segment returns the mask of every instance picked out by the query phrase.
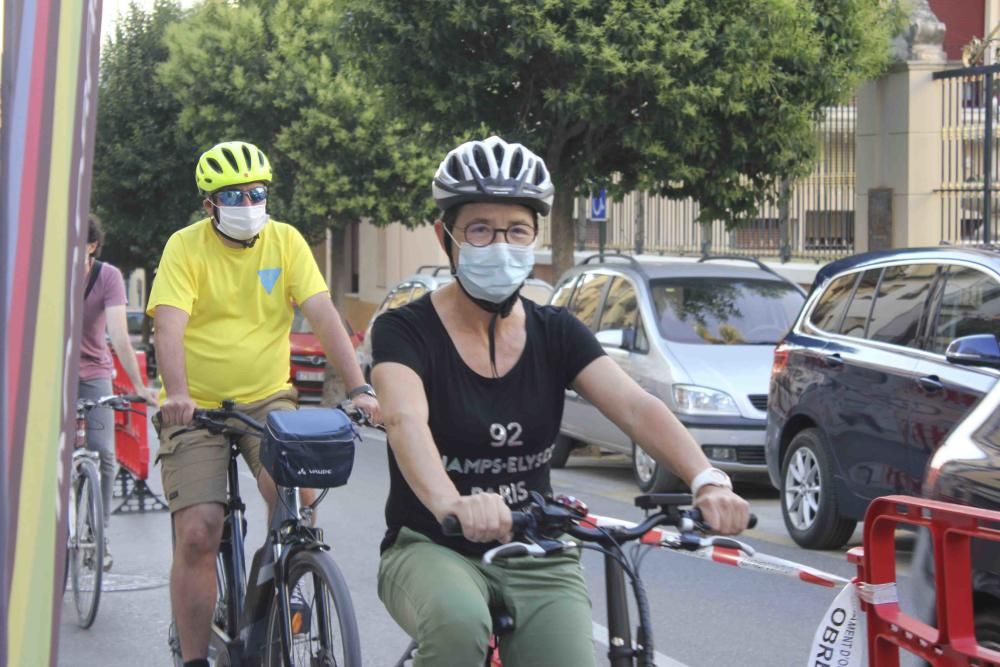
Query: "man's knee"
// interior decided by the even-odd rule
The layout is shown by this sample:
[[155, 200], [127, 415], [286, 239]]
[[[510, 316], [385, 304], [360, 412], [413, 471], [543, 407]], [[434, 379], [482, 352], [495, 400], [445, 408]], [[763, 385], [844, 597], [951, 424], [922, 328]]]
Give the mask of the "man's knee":
[[221, 506], [212, 505], [198, 505], [180, 510], [174, 514], [174, 528], [176, 543], [175, 553], [184, 561], [191, 562], [214, 557], [218, 550], [221, 537], [224, 516]]

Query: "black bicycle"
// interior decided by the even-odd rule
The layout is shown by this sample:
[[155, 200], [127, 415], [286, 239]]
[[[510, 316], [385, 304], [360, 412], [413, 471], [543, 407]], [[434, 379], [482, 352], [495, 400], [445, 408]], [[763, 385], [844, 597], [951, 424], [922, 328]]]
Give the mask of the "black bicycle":
[[[650, 514], [639, 525], [600, 525], [590, 516], [584, 503], [570, 496], [548, 499], [532, 491], [532, 501], [525, 510], [511, 512], [516, 540], [496, 547], [485, 553], [482, 561], [488, 564], [498, 559], [527, 556], [542, 557], [582, 548], [596, 550], [604, 556], [609, 645], [608, 657], [611, 667], [648, 667], [654, 665], [654, 649], [648, 601], [639, 574], [641, 554], [626, 555], [622, 545], [638, 541], [655, 546], [692, 552], [717, 547], [737, 550], [753, 556], [754, 549], [730, 537], [704, 535], [708, 530], [697, 508], [684, 509], [692, 503], [690, 494], [650, 494], [636, 497], [635, 504]], [[515, 630], [513, 620], [505, 610], [493, 610], [495, 645], [502, 645], [504, 635]], [[626, 574], [630, 582], [638, 616], [634, 643], [631, 634]], [[450, 515], [441, 525], [448, 536], [462, 536], [462, 529], [456, 517]], [[417, 646], [413, 643], [396, 666], [406, 665]], [[661, 526], [677, 527], [678, 533], [668, 535], [656, 530]], [[751, 515], [748, 527], [756, 525], [756, 517]], [[488, 654], [486, 664], [497, 664]], [[579, 541], [564, 539], [567, 535]]]
[[[265, 426], [235, 409], [233, 401], [225, 401], [220, 409], [196, 410], [192, 425], [171, 436], [200, 429], [225, 436], [229, 445], [228, 496], [224, 529], [217, 562], [217, 600], [208, 655], [215, 665], [282, 667], [358, 667], [361, 663], [360, 641], [350, 592], [324, 541], [322, 530], [312, 525], [313, 513], [330, 488], [346, 483], [353, 462], [356, 431], [342, 409], [319, 409], [271, 412]], [[278, 500], [264, 545], [255, 553], [247, 579], [244, 541], [246, 534], [245, 506], [240, 496], [238, 471], [239, 439], [246, 434], [262, 438], [261, 460], [278, 485]], [[168, 641], [176, 667], [183, 667], [176, 624], [171, 624]], [[312, 504], [301, 506], [297, 486], [324, 489]]]
[[95, 399], [78, 399], [77, 404], [76, 431], [71, 463], [68, 511], [67, 562], [65, 576], [72, 588], [78, 623], [81, 628], [87, 629], [94, 623], [99, 606], [102, 587], [104, 551], [104, 516], [108, 509], [103, 506], [99, 468], [99, 453], [87, 449], [87, 413], [98, 407], [109, 407], [117, 411], [135, 411], [129, 407], [132, 402], [145, 402], [144, 397], [132, 395], [111, 395]]

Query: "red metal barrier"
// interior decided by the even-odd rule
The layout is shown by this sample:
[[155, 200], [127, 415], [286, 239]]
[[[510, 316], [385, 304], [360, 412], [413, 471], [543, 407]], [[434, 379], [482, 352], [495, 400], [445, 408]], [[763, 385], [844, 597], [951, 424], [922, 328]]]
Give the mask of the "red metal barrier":
[[[147, 411], [145, 404], [134, 402], [130, 407], [138, 412], [115, 411], [115, 445], [118, 462], [124, 468], [137, 480], [144, 480], [148, 477], [150, 453], [149, 449]], [[112, 352], [115, 372], [111, 383], [115, 394], [135, 394], [136, 390], [116, 355]], [[136, 355], [139, 366], [140, 377], [146, 377], [146, 361], [145, 352], [139, 350]]]
[[892, 591], [887, 591], [891, 600], [875, 603], [861, 601], [867, 617], [869, 665], [873, 667], [899, 667], [899, 650], [904, 650], [919, 656], [936, 667], [1000, 667], [1000, 652], [981, 647], [975, 640], [972, 589], [971, 538], [1000, 541], [1000, 512], [905, 496], [886, 496], [871, 502], [865, 517], [863, 547], [851, 549], [847, 557], [858, 566], [858, 581], [870, 590], [872, 585], [894, 585], [896, 580], [895, 531], [900, 523], [923, 527], [930, 531], [934, 551], [937, 628], [933, 627], [901, 611]]

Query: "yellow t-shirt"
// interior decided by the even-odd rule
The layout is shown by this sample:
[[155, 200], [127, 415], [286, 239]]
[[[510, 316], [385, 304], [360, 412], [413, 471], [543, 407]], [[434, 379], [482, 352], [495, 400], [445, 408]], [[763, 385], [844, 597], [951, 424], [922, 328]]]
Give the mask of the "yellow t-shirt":
[[152, 317], [158, 305], [174, 306], [188, 313], [189, 319], [184, 336], [185, 361], [189, 391], [193, 400], [201, 407], [216, 407], [224, 398], [244, 403], [260, 400], [289, 387], [290, 357], [289, 335], [293, 316], [292, 300], [299, 304], [311, 297], [328, 289], [307, 243], [295, 227], [271, 220], [264, 228], [253, 248], [231, 248], [223, 244], [207, 218], [174, 233], [167, 242], [157, 270], [146, 312]]

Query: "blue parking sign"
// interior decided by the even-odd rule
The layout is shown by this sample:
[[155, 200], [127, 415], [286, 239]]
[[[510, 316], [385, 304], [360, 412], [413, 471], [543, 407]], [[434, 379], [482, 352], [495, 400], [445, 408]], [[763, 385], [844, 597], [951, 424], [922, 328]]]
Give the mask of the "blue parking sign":
[[602, 188], [599, 192], [591, 194], [590, 207], [590, 219], [594, 221], [607, 221], [607, 205], [606, 190]]

